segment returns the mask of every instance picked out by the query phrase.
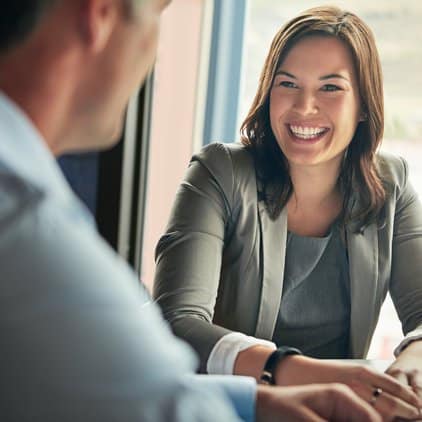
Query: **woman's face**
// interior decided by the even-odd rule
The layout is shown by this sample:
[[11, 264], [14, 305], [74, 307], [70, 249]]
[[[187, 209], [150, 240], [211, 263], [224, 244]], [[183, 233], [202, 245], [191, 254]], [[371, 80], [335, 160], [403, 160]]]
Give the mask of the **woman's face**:
[[340, 165], [344, 152], [351, 141], [361, 116], [360, 97], [352, 55], [346, 45], [336, 37], [310, 36], [297, 42], [289, 52], [277, 71], [270, 94], [270, 119], [272, 129], [278, 144], [289, 162], [289, 166], [326, 166], [333, 163]]

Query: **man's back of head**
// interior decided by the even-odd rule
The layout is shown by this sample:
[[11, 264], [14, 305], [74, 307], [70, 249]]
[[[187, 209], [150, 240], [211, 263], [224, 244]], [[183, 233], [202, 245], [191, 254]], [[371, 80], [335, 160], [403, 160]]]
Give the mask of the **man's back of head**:
[[146, 76], [154, 60], [158, 34], [158, 24], [160, 13], [168, 1], [164, 0], [42, 0], [28, 1], [18, 0], [3, 9], [1, 19], [0, 65], [2, 70], [0, 77], [0, 88], [24, 110], [41, 133], [48, 147], [55, 155], [67, 152], [107, 148], [117, 141], [122, 130], [125, 110], [129, 98]]

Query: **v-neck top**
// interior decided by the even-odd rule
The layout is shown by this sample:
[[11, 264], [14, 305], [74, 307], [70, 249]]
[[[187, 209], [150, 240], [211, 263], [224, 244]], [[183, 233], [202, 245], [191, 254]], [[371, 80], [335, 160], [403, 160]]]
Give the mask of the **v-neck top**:
[[287, 345], [296, 347], [302, 350], [306, 355], [321, 358], [344, 358], [348, 357], [350, 315], [350, 293], [347, 252], [341, 233], [340, 224], [335, 222], [327, 236], [321, 238], [301, 236], [288, 231], [283, 289], [279, 313], [273, 337], [273, 341], [278, 345]]

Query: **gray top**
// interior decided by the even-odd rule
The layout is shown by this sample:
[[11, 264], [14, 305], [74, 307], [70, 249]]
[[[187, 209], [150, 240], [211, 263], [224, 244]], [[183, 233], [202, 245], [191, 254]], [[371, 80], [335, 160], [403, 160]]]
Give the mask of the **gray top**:
[[348, 357], [350, 309], [350, 293], [347, 256], [345, 245], [342, 239], [339, 224], [335, 223], [328, 235], [322, 238], [300, 236], [290, 232], [288, 234], [282, 299], [273, 339], [277, 345], [287, 345], [299, 348], [307, 355], [320, 358], [344, 358]]

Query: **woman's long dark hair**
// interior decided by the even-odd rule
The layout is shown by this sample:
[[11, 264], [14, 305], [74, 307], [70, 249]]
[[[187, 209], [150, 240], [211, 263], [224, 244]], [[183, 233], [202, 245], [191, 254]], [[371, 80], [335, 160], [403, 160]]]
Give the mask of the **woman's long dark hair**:
[[[365, 114], [365, 120], [360, 122], [349, 146], [340, 172], [339, 183], [344, 198], [343, 213], [345, 221], [356, 221], [358, 231], [377, 218], [385, 202], [386, 192], [378, 173], [375, 153], [381, 142], [384, 125], [384, 114], [382, 76], [381, 66], [374, 38], [368, 26], [354, 14], [335, 7], [317, 7], [305, 11], [282, 27], [273, 40], [261, 76], [258, 89], [249, 112], [241, 127], [241, 141], [254, 154], [258, 180], [260, 184], [260, 196], [265, 202], [271, 218], [277, 218], [293, 192], [293, 188], [289, 173], [287, 160], [280, 148], [271, 129], [269, 106], [270, 93], [276, 71], [294, 44], [305, 37], [315, 35], [335, 37], [341, 40], [351, 51], [356, 71], [361, 101], [361, 107]], [[352, 216], [349, 204], [350, 195], [353, 191], [358, 195], [360, 207]]]

